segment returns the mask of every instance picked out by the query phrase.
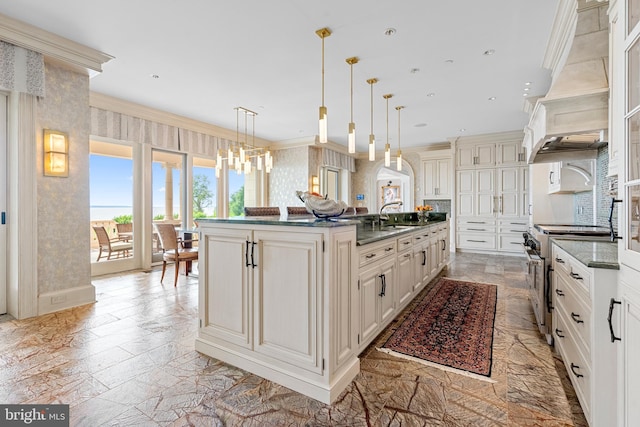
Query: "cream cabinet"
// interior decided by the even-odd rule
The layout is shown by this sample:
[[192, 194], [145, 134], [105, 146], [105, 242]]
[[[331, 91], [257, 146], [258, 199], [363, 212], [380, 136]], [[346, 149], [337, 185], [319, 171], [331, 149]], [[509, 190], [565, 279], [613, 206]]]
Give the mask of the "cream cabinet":
[[200, 272], [199, 310], [200, 324], [196, 345], [198, 351], [269, 379], [326, 403], [330, 403], [359, 372], [357, 345], [359, 305], [357, 289], [357, 258], [355, 225], [340, 227], [310, 227], [252, 224], [228, 220], [208, 221], [200, 221], [201, 241], [199, 246]]
[[428, 199], [452, 199], [452, 193], [451, 179], [452, 169], [452, 160], [450, 156], [446, 158], [429, 159], [422, 161], [422, 169], [424, 181], [423, 184], [423, 198]]
[[620, 291], [619, 296], [621, 317], [620, 342], [621, 347], [618, 359], [618, 392], [620, 397], [618, 401], [618, 426], [635, 426], [640, 425], [640, 366], [638, 362], [640, 358], [640, 290], [637, 284], [640, 277], [640, 272], [622, 267], [621, 272]]
[[495, 165], [496, 147], [496, 143], [479, 143], [477, 144], [461, 146], [457, 148], [456, 156], [457, 162], [456, 164], [458, 168], [489, 167]]
[[359, 312], [360, 319], [358, 341], [360, 350], [364, 349], [422, 289], [431, 280], [449, 263], [449, 228], [448, 221], [417, 227], [415, 231], [404, 233], [397, 237], [391, 237], [382, 241], [360, 246], [358, 252], [359, 264], [358, 287], [360, 305]]
[[358, 276], [358, 287], [360, 294], [360, 342], [370, 342], [394, 315], [396, 306], [395, 295], [397, 291], [396, 266], [396, 242], [394, 238], [379, 244], [366, 245], [360, 252], [360, 272]]
[[525, 161], [526, 152], [521, 142], [509, 142], [505, 143], [498, 143], [496, 146], [496, 165], [506, 166], [507, 165], [523, 165]]
[[589, 268], [554, 243], [552, 249], [553, 282], [551, 291], [553, 311], [552, 326], [555, 346], [562, 358], [586, 418], [591, 426], [616, 426], [617, 398], [617, 356], [620, 345], [618, 341], [620, 332], [620, 310], [617, 298], [617, 270], [594, 268]]
[[593, 190], [595, 167], [595, 160], [581, 160], [579, 161], [555, 162], [550, 164], [549, 170], [548, 187], [550, 194], [560, 194], [573, 193]]
[[521, 252], [522, 232], [527, 231], [528, 199], [528, 191], [529, 187], [527, 166], [472, 169], [461, 169], [456, 172], [457, 180], [457, 213], [456, 244], [459, 249], [482, 251]]

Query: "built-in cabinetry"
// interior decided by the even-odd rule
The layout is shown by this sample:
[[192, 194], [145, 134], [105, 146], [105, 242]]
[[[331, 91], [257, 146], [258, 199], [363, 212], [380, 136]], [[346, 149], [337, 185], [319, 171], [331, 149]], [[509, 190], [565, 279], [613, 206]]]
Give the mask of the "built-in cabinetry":
[[491, 143], [479, 142], [458, 146], [456, 150], [456, 195], [457, 199], [456, 208], [457, 215], [456, 226], [456, 245], [458, 249], [509, 252], [522, 252], [522, 233], [528, 230], [528, 210], [529, 168], [524, 162], [525, 157], [520, 140], [511, 140]]
[[453, 190], [452, 186], [453, 172], [451, 150], [434, 150], [421, 153], [423, 182], [422, 187], [423, 199], [451, 199]]
[[550, 194], [574, 193], [585, 191], [592, 191], [594, 183], [595, 164], [595, 160], [580, 160], [578, 161], [567, 161], [550, 163], [548, 188]]
[[201, 233], [199, 249], [200, 279], [199, 329], [196, 350], [277, 382], [326, 403], [334, 399], [360, 370], [357, 352], [357, 321], [356, 284], [357, 274], [355, 225], [342, 227], [301, 227], [209, 222], [199, 221]]
[[[610, 34], [610, 51], [609, 55], [611, 67], [609, 146], [610, 164], [614, 167], [610, 172], [618, 172], [618, 198], [622, 200], [618, 213], [618, 227], [620, 236], [618, 256], [620, 263], [620, 297], [622, 312], [621, 350], [619, 354], [618, 389], [619, 426], [633, 426], [640, 425], [640, 352], [640, 140], [638, 133], [640, 122], [640, 86], [637, 79], [640, 74], [640, 0], [610, 0], [609, 6]], [[617, 157], [618, 162], [613, 161]]]
[[617, 388], [616, 377], [617, 353], [619, 348], [620, 324], [619, 320], [620, 302], [617, 298], [617, 270], [598, 268], [589, 268], [555, 244], [552, 247], [553, 282], [552, 287], [553, 314], [552, 327], [556, 349], [562, 357], [586, 418], [591, 426], [611, 426], [616, 425], [617, 402], [616, 398]]
[[359, 267], [358, 281], [360, 324], [358, 337], [359, 349], [363, 350], [396, 316], [418, 293], [432, 279], [450, 262], [449, 227], [448, 220], [421, 227], [416, 227], [415, 231], [402, 234], [396, 237], [358, 247]]

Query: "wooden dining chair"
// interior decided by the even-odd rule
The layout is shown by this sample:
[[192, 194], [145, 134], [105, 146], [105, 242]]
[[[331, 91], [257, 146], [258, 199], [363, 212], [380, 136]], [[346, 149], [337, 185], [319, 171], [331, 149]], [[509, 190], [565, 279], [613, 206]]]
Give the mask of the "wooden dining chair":
[[293, 207], [291, 206], [287, 206], [287, 214], [290, 215], [311, 215], [307, 210], [307, 208], [303, 206], [301, 207], [297, 206]]
[[280, 211], [279, 207], [275, 206], [276, 207], [244, 207], [244, 214], [247, 218], [247, 216], [280, 216]]
[[187, 275], [191, 269], [192, 262], [198, 260], [198, 253], [197, 249], [191, 248], [183, 248], [179, 241], [176, 230], [173, 224], [156, 223], [155, 227], [160, 240], [160, 244], [163, 252], [163, 266], [161, 279], [161, 283], [163, 281], [168, 261], [175, 263], [174, 281], [174, 288], [177, 284], [180, 262], [185, 262], [185, 275]]
[[105, 251], [108, 260], [110, 260], [112, 253], [116, 253], [117, 258], [121, 256], [125, 257], [129, 255], [129, 251], [133, 249], [132, 243], [122, 241], [118, 238], [110, 238], [104, 226], [92, 226], [95, 232], [99, 243], [99, 253], [96, 261], [99, 261]]

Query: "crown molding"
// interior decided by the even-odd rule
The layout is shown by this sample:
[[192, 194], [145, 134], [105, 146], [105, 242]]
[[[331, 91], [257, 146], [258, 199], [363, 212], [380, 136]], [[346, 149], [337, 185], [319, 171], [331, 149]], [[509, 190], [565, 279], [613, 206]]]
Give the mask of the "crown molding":
[[115, 57], [41, 29], [3, 14], [0, 14], [0, 40], [40, 53], [47, 57], [63, 62], [77, 68], [84, 69], [90, 76], [102, 71], [102, 65]]
[[524, 137], [524, 130], [519, 130], [515, 131], [510, 131], [495, 133], [486, 134], [474, 135], [463, 137], [459, 137], [455, 142], [456, 146], [469, 144], [486, 143], [498, 143], [507, 142], [522, 141]]
[[560, 0], [557, 9], [549, 40], [547, 46], [542, 66], [551, 71], [551, 75], [555, 78], [556, 73], [560, 71], [565, 58], [568, 53], [574, 35], [577, 22], [577, 10], [578, 2], [575, 0]]
[[[234, 141], [236, 140], [236, 130], [232, 130], [192, 119], [146, 106], [138, 104], [92, 91], [90, 94], [89, 105], [93, 107], [115, 112], [180, 128], [186, 129]], [[274, 142], [256, 137], [254, 146], [264, 147], [272, 146]]]

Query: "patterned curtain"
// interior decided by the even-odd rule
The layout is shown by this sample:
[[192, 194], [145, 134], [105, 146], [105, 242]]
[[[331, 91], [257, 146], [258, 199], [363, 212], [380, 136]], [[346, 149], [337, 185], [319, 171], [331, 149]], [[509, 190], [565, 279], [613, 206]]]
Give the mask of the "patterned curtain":
[[323, 148], [322, 151], [322, 162], [323, 166], [330, 166], [338, 168], [347, 170], [350, 172], [356, 172], [355, 163], [355, 159], [345, 154], [340, 153], [329, 149]]
[[44, 59], [42, 54], [2, 41], [0, 41], [0, 85], [6, 89], [41, 97], [45, 97], [45, 82]]

